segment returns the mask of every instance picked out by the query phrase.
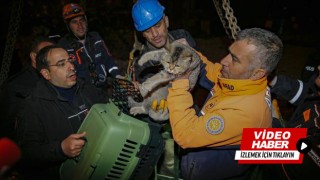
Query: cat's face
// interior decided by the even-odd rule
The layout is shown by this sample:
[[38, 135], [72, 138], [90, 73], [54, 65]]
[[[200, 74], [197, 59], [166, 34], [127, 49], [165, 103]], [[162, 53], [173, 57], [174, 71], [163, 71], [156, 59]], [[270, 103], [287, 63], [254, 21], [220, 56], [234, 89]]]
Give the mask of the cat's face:
[[161, 61], [165, 70], [170, 73], [173, 74], [177, 75], [182, 74], [188, 70], [191, 64], [192, 60], [192, 53], [186, 50], [179, 47], [177, 47], [173, 52], [173, 54], [167, 55]]

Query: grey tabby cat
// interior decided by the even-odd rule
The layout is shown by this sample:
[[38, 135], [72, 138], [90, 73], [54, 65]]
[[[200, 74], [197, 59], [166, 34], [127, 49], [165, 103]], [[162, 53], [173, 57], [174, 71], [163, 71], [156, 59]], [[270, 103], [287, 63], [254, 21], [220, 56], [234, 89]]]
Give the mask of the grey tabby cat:
[[169, 82], [180, 75], [182, 75], [187, 72], [191, 71], [189, 78], [190, 86], [191, 90], [195, 85], [200, 71], [200, 58], [194, 49], [186, 45], [180, 43], [175, 41], [158, 50], [152, 51], [146, 53], [139, 59], [138, 64], [141, 66], [149, 60], [160, 61], [164, 69], [158, 73], [149, 78], [141, 84], [139, 86], [139, 90], [141, 94], [144, 99], [142, 102], [138, 102], [134, 101], [130, 96], [128, 99], [128, 103], [130, 108], [130, 112], [132, 115], [143, 114], [147, 114], [153, 119], [157, 121], [169, 120], [169, 113], [167, 108], [163, 111], [154, 112], [151, 107], [153, 100], [157, 99], [159, 104], [161, 99], [166, 99], [168, 94]]

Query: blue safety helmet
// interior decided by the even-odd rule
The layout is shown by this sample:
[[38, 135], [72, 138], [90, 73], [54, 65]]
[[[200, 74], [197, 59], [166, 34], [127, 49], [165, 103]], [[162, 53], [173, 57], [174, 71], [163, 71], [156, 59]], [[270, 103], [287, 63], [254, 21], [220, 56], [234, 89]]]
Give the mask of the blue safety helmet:
[[132, 11], [132, 15], [134, 22], [135, 28], [139, 31], [143, 31], [151, 27], [161, 20], [163, 18], [164, 14], [164, 10], [165, 8], [157, 1], [159, 0], [138, 0], [133, 6]]

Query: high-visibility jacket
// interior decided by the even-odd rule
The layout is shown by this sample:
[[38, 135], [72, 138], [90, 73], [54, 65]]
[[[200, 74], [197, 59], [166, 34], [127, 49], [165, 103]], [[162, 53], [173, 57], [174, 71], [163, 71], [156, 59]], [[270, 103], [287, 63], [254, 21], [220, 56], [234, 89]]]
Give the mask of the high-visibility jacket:
[[170, 114], [170, 121], [175, 141], [183, 148], [214, 147], [234, 145], [241, 145], [242, 132], [243, 128], [266, 128], [271, 127], [272, 120], [270, 107], [271, 103], [270, 92], [267, 86], [267, 80], [265, 77], [258, 80], [239, 80], [220, 78], [221, 65], [217, 63], [212, 63], [205, 57], [199, 53], [206, 66], [206, 77], [215, 84], [210, 93], [214, 95], [208, 99], [201, 111], [201, 116], [198, 116], [192, 106], [193, 104], [192, 97], [189, 91], [189, 81], [186, 79], [177, 80], [172, 83], [172, 87], [169, 89], [168, 102], [168, 106]]

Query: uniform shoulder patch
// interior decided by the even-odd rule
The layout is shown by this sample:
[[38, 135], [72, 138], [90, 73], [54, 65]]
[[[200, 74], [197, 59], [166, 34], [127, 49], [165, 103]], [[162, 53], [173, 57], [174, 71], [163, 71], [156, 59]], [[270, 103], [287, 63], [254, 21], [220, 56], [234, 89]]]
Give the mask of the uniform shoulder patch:
[[217, 115], [215, 116], [211, 116], [213, 117], [209, 118], [206, 124], [206, 128], [207, 132], [214, 135], [219, 134], [224, 130], [224, 120], [221, 116], [217, 116]]

